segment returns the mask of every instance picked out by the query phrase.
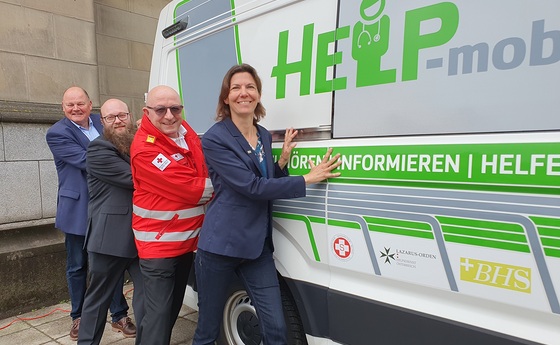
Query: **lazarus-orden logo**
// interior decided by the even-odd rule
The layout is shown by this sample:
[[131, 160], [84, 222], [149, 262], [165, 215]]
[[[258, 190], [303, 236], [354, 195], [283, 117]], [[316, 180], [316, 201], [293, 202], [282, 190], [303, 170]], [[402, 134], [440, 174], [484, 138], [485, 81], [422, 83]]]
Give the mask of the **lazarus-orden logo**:
[[433, 260], [437, 260], [437, 256], [434, 254], [424, 252], [420, 252], [413, 250], [405, 249], [401, 249], [397, 248], [392, 250], [391, 247], [384, 247], [384, 251], [380, 251], [380, 259], [386, 264], [392, 264], [393, 262], [398, 266], [404, 267], [412, 269], [416, 269], [418, 265], [422, 265], [429, 261]]
[[395, 257], [396, 253], [395, 252], [391, 253], [391, 248], [386, 248], [385, 246], [384, 251], [379, 252], [381, 253], [380, 259], [384, 259], [384, 263], [388, 263], [391, 264], [391, 260], [395, 261]]
[[478, 260], [470, 258], [461, 257], [460, 260], [460, 280], [468, 282], [527, 293], [531, 293], [531, 269], [526, 267], [517, 266], [494, 262]]
[[[447, 50], [437, 50], [443, 55], [422, 61], [421, 56], [431, 49], [443, 47], [455, 37], [460, 28], [463, 32], [479, 32], [479, 19], [473, 16], [462, 18], [459, 6], [470, 6], [466, 3], [444, 1], [417, 8], [404, 9], [402, 18], [390, 18], [385, 12], [387, 6], [415, 5], [415, 1], [407, 2], [392, 0], [362, 0], [352, 23], [329, 32], [315, 33], [315, 23], [303, 26], [302, 41], [290, 37], [298, 36], [287, 30], [279, 33], [277, 63], [272, 69], [271, 76], [276, 79], [276, 99], [285, 98], [288, 75], [298, 75], [300, 83], [299, 96], [343, 90], [352, 87], [360, 88], [392, 83], [418, 80], [419, 69], [434, 70], [447, 67], [447, 71], [441, 70], [448, 76], [453, 76], [487, 72], [492, 69], [497, 72], [511, 70], [526, 64], [531, 67], [554, 64], [560, 62], [560, 31], [546, 26], [545, 19], [537, 17], [516, 23], [516, 27], [523, 27], [524, 37], [513, 34], [494, 43], [483, 42], [483, 38], [475, 36], [449, 46]], [[350, 59], [354, 60], [356, 78], [351, 78], [347, 75], [338, 75], [331, 80], [328, 71]], [[351, 40], [350, 51], [331, 51], [338, 41]], [[385, 56], [392, 49], [402, 48], [402, 57], [389, 59]], [[301, 49], [301, 58], [288, 60], [289, 51]], [[340, 1], [341, 10], [355, 6], [357, 1]], [[431, 21], [440, 23], [439, 27], [429, 30], [424, 29]], [[355, 79], [355, 85], [348, 85], [348, 80]], [[313, 76], [315, 88], [311, 90]], [[501, 18], [507, 22], [510, 17]]]

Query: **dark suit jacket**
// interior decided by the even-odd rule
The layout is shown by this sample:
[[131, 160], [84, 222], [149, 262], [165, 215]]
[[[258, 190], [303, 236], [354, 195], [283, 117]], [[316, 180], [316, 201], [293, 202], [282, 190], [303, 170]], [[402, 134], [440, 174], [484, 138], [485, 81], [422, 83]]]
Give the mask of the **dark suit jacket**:
[[213, 125], [203, 136], [202, 143], [205, 157], [214, 189], [214, 197], [208, 208], [200, 234], [198, 247], [206, 251], [222, 255], [251, 259], [257, 258], [261, 254], [266, 236], [271, 236], [272, 224], [272, 199], [304, 197], [307, 193], [303, 176], [287, 176], [287, 170], [281, 170], [277, 163], [273, 162], [270, 133], [263, 127], [258, 126], [258, 131], [264, 148], [267, 169], [269, 178], [265, 178], [260, 170], [258, 161], [251, 147], [232, 121], [228, 118]]
[[[87, 221], [88, 193], [86, 177], [86, 151], [90, 141], [73, 122], [65, 117], [57, 122], [47, 131], [46, 140], [52, 152], [58, 176], [58, 185], [57, 208], [55, 226], [59, 229], [66, 233], [85, 236], [86, 231]], [[91, 114], [90, 117], [95, 127], [100, 134], [103, 132], [99, 114]]]
[[87, 152], [87, 178], [90, 197], [88, 211], [88, 228], [86, 236], [86, 247], [88, 252], [92, 252], [120, 257], [133, 258], [137, 256], [137, 252], [132, 229], [132, 208], [133, 184], [129, 156], [120, 154], [115, 146], [101, 135], [89, 145]]

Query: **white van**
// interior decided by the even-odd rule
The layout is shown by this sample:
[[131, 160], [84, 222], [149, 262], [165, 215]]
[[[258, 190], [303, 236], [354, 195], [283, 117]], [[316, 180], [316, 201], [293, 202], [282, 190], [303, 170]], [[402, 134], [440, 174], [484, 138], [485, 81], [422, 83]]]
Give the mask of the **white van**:
[[[341, 177], [310, 187], [306, 198], [276, 201], [274, 217], [275, 262], [281, 279], [291, 344], [560, 344], [560, 0], [439, 1], [435, 0], [175, 0], [162, 10], [155, 42], [150, 85], [168, 84], [181, 92], [187, 121], [202, 135], [213, 123], [222, 77], [232, 65], [243, 62], [255, 66], [263, 81], [262, 101], [268, 112], [262, 124], [279, 139], [287, 126], [304, 130], [289, 166], [292, 174], [301, 174], [330, 147], [342, 155]], [[222, 344], [260, 344], [255, 311], [242, 287], [235, 286], [225, 307]], [[196, 286], [187, 292], [186, 303], [196, 308]]]

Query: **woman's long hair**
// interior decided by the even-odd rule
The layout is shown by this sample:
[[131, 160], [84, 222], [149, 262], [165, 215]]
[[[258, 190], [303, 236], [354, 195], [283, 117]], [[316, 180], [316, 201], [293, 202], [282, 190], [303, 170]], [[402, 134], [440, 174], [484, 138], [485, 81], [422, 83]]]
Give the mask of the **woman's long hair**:
[[[242, 64], [240, 65], [235, 65], [230, 68], [223, 79], [216, 112], [216, 121], [220, 121], [231, 117], [230, 105], [223, 102], [229, 95], [231, 80], [234, 74], [245, 72], [249, 73], [255, 81], [259, 95], [262, 95], [262, 82], [255, 69], [248, 64]], [[255, 110], [255, 117], [253, 120], [254, 124], [258, 123], [266, 114], [266, 110], [260, 101]]]

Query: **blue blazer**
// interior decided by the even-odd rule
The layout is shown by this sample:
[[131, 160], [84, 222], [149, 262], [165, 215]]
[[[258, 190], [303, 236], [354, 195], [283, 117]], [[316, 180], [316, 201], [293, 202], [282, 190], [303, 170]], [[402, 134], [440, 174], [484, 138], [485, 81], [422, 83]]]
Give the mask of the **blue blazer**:
[[199, 238], [198, 247], [212, 253], [238, 258], [255, 259], [261, 254], [266, 237], [271, 236], [272, 226], [272, 200], [278, 199], [302, 197], [307, 194], [303, 176], [288, 176], [287, 170], [281, 170], [277, 163], [273, 162], [270, 133], [263, 126], [257, 126], [264, 150], [267, 169], [269, 178], [263, 177], [258, 161], [251, 147], [231, 119], [227, 118], [213, 125], [203, 136], [202, 142], [205, 158], [214, 189], [214, 197], [208, 207]]
[[[66, 233], [85, 236], [87, 227], [88, 193], [86, 167], [86, 152], [90, 141], [73, 122], [65, 117], [49, 128], [46, 135], [46, 140], [52, 153], [58, 176], [58, 189], [55, 227]], [[90, 117], [95, 127], [100, 134], [103, 132], [99, 114], [91, 114]]]

